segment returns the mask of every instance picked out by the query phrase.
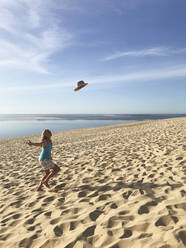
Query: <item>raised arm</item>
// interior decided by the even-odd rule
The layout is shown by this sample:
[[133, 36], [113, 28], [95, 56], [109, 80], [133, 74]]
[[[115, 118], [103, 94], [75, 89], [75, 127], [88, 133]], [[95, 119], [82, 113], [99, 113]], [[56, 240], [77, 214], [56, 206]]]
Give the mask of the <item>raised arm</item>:
[[28, 145], [33, 146], [37, 146], [42, 147], [43, 143], [42, 142], [36, 143], [34, 143], [29, 140], [27, 143]]
[[45, 141], [37, 143], [34, 143], [29, 140], [27, 143], [28, 145], [32, 146], [36, 146], [43, 147], [41, 146], [45, 147], [48, 146], [48, 143]]

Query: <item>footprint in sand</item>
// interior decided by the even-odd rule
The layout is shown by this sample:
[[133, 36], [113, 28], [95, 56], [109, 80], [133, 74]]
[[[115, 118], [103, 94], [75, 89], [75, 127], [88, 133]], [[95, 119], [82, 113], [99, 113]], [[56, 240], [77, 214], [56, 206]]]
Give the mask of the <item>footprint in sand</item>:
[[102, 201], [106, 200], [110, 197], [112, 196], [109, 194], [103, 194], [99, 196], [98, 201]]
[[20, 223], [20, 220], [18, 220], [11, 222], [9, 225], [9, 226], [14, 227]]
[[186, 230], [185, 230], [178, 232], [178, 234], [177, 235], [179, 240], [181, 240], [185, 247], [186, 245]]
[[176, 160], [183, 160], [183, 157], [179, 156], [181, 157], [177, 157]]
[[84, 191], [82, 191], [78, 193], [78, 197], [81, 197], [79, 198], [84, 197], [86, 196], [86, 192]]
[[66, 183], [64, 183], [57, 185], [54, 189], [54, 191], [58, 191], [63, 190], [66, 185]]
[[53, 196], [49, 197], [48, 197], [43, 200], [45, 202], [49, 202], [53, 201], [55, 197]]
[[38, 201], [33, 201], [35, 202], [31, 202], [28, 206], [29, 207], [33, 207], [37, 202]]
[[72, 221], [71, 223], [70, 221], [70, 226], [69, 230], [71, 231], [76, 229], [79, 224], [79, 221]]
[[97, 210], [94, 211], [89, 214], [89, 216], [92, 221], [96, 221], [99, 216], [104, 212], [102, 211], [101, 211], [97, 209]]
[[148, 202], [145, 204], [141, 206], [140, 207], [138, 210], [138, 214], [143, 215], [141, 214], [146, 214], [150, 212], [149, 209], [149, 208], [157, 205], [159, 204], [155, 201], [152, 201]]
[[89, 237], [94, 235], [94, 230], [95, 232], [96, 225], [94, 225], [89, 227], [82, 233], [82, 237], [85, 238]]
[[1, 241], [5, 241], [12, 235], [10, 234], [2, 234], [4, 235], [0, 235], [0, 239]]
[[[141, 233], [139, 237], [138, 238], [138, 239], [142, 239], [151, 237], [153, 234], [151, 233]], [[167, 246], [167, 248], [168, 248], [168, 247]]]
[[10, 220], [11, 218], [10, 217], [5, 219], [4, 219], [0, 222], [4, 224]]
[[185, 190], [181, 190], [180, 193], [182, 197], [185, 197], [186, 195], [186, 191]]
[[117, 216], [113, 216], [109, 218], [107, 224], [107, 228], [113, 228], [119, 226], [121, 226], [121, 218]]
[[178, 218], [176, 216], [172, 216], [166, 215], [168, 216], [162, 216], [155, 222], [155, 226], [159, 227], [160, 226], [168, 226], [169, 224], [173, 224], [173, 225], [178, 222]]
[[184, 210], [186, 210], [186, 202], [182, 202], [184, 203], [176, 204], [175, 205], [174, 204], [175, 208], [180, 208]]
[[23, 223], [26, 225], [30, 225], [34, 223], [35, 219], [36, 218], [31, 218], [27, 220]]
[[53, 225], [58, 223], [61, 219], [59, 216], [58, 218], [53, 219], [50, 221], [50, 225], [51, 223]]
[[138, 213], [139, 215], [140, 213], [140, 215], [149, 213], [149, 211], [146, 205], [143, 205], [139, 208]]
[[24, 247], [22, 248], [29, 247], [30, 247], [33, 241], [33, 240], [38, 238], [38, 236], [39, 235], [35, 234], [33, 235], [29, 238], [26, 238], [20, 241], [19, 246], [20, 247]]
[[121, 239], [123, 239], [128, 238], [132, 236], [132, 231], [130, 229], [126, 229], [125, 228], [124, 233], [120, 238]]
[[125, 210], [127, 211], [121, 211], [120, 210], [119, 215], [125, 215], [129, 213], [129, 211]]
[[130, 190], [128, 191], [123, 193], [122, 195], [124, 199], [128, 199], [129, 197], [132, 193], [132, 191]]
[[178, 213], [174, 210], [173, 211], [173, 206], [169, 205], [166, 206], [166, 207], [169, 213], [169, 215], [174, 215]]
[[11, 217], [14, 219], [20, 219], [18, 218], [22, 215], [20, 214], [16, 214]]
[[62, 236], [63, 232], [62, 226], [64, 225], [61, 225], [57, 226], [59, 225], [55, 226], [55, 228], [53, 230], [56, 236], [58, 237]]
[[112, 203], [110, 206], [111, 209], [114, 209], [118, 208], [117, 204], [116, 203]]
[[26, 229], [29, 231], [34, 231], [36, 226], [31, 226]]
[[44, 213], [45, 216], [50, 217], [51, 217], [52, 212], [51, 211], [47, 211], [49, 212]]
[[14, 206], [17, 208], [18, 208], [22, 205], [22, 201], [20, 200], [13, 202], [10, 204], [11, 207]]

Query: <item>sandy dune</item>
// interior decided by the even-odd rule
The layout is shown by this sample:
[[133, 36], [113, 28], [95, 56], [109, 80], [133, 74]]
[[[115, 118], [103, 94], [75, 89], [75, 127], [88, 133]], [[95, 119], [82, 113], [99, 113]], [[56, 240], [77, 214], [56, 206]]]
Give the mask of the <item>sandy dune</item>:
[[0, 248], [30, 247], [35, 248], [128, 248], [179, 248], [186, 247], [186, 117], [174, 119], [140, 122], [132, 124], [68, 131], [53, 134], [53, 141], [54, 145], [53, 154], [54, 161], [61, 167], [60, 175], [50, 181], [51, 189], [45, 188], [45, 192], [37, 192], [36, 189], [42, 175], [42, 171], [38, 162], [40, 148], [25, 146], [25, 142], [28, 138], [35, 142], [39, 142], [40, 136], [25, 137], [0, 141], [0, 220]]

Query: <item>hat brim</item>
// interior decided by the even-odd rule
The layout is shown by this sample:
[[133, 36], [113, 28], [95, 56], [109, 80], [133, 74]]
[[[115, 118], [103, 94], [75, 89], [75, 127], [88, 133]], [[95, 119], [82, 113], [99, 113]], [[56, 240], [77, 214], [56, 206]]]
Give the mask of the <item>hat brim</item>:
[[87, 83], [85, 83], [75, 88], [74, 91], [78, 91], [79, 90], [89, 84]]

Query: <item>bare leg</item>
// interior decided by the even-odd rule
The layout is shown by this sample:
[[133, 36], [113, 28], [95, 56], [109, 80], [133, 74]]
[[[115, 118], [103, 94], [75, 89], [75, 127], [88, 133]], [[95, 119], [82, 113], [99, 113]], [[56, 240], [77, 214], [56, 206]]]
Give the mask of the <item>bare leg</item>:
[[46, 178], [47, 178], [50, 173], [50, 170], [45, 170], [45, 174], [41, 181], [39, 186], [37, 190], [40, 191], [42, 190], [43, 183], [44, 184], [47, 186], [49, 184], [46, 185], [44, 182]]
[[49, 179], [56, 175], [60, 170], [60, 169], [56, 164], [55, 167], [51, 170], [54, 170], [47, 176], [45, 181], [44, 182], [45, 186], [47, 184], [48, 186], [48, 183]]

